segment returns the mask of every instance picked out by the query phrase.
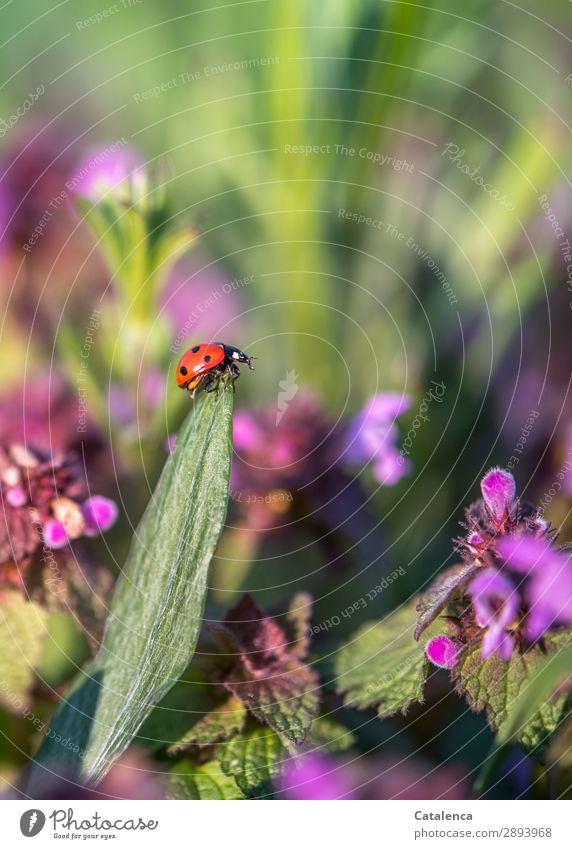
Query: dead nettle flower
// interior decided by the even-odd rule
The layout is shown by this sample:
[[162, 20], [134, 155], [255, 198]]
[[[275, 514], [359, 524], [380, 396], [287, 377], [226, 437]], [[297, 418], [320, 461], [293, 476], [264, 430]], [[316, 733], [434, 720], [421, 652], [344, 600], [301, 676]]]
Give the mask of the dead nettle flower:
[[407, 396], [396, 393], [386, 392], [373, 396], [351, 422], [345, 434], [345, 457], [351, 465], [372, 463], [374, 475], [380, 484], [388, 486], [395, 484], [411, 470], [411, 463], [398, 449], [399, 432], [396, 423], [396, 418], [406, 412], [411, 406], [411, 399]]
[[450, 637], [444, 634], [439, 634], [427, 642], [425, 649], [428, 659], [435, 665], [441, 668], [448, 669], [452, 668], [456, 665], [460, 646], [457, 642]]
[[80, 464], [73, 454], [59, 451], [51, 455], [44, 451], [27, 447], [19, 442], [0, 447], [0, 494], [3, 521], [0, 525], [0, 561], [3, 578], [10, 577], [29, 564], [34, 553], [42, 546], [54, 550], [61, 549], [71, 541], [84, 536], [93, 536], [111, 528], [117, 517], [117, 507], [113, 501], [100, 495], [88, 498]]
[[426, 648], [427, 657], [438, 666], [453, 669], [467, 645], [480, 644], [483, 659], [494, 655], [507, 662], [516, 650], [522, 653], [551, 630], [572, 627], [572, 553], [556, 545], [556, 534], [535, 508], [519, 501], [513, 476], [506, 470], [495, 468], [487, 473], [481, 483], [482, 498], [467, 509], [466, 536], [457, 540], [464, 562], [442, 573], [421, 599], [418, 606], [419, 618], [415, 634], [416, 640], [428, 625], [447, 608], [450, 615], [445, 617], [448, 633], [430, 640]]

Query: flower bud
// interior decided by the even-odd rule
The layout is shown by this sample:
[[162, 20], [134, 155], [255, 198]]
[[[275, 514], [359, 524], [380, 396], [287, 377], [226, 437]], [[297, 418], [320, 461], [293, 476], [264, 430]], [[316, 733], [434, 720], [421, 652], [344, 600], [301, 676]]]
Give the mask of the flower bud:
[[425, 651], [428, 658], [435, 666], [446, 669], [451, 669], [458, 663], [459, 647], [455, 641], [446, 635], [440, 634], [428, 641], [425, 648]]
[[115, 523], [118, 513], [118, 508], [114, 501], [105, 497], [96, 495], [84, 502], [82, 509], [85, 522], [85, 535], [91, 537], [96, 536], [106, 531]]
[[514, 478], [510, 472], [499, 468], [492, 468], [484, 477], [481, 482], [481, 488], [484, 501], [487, 508], [492, 518], [500, 525], [507, 517], [514, 502], [516, 491], [516, 486]]

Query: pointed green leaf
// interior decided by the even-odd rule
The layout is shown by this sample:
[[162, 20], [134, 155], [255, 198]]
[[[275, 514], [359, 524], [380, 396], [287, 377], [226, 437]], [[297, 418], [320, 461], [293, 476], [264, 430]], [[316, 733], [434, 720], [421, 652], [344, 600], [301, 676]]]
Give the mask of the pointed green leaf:
[[[554, 695], [557, 686], [570, 676], [572, 669], [572, 633], [568, 632], [546, 636], [545, 644], [549, 654], [544, 654], [538, 646], [534, 646], [523, 655], [515, 653], [508, 664], [493, 657], [483, 661], [478, 657], [478, 651], [473, 651], [464, 661], [460, 670], [459, 687], [466, 683], [469, 696], [474, 706], [485, 705], [490, 721], [498, 730], [492, 749], [476, 784], [476, 792], [482, 792], [494, 770], [499, 764], [507, 748], [516, 741], [521, 742], [526, 749], [533, 752], [543, 746], [564, 716], [569, 699], [567, 694]], [[476, 687], [480, 688], [476, 697]]]
[[321, 752], [336, 752], [345, 751], [353, 745], [355, 738], [352, 732], [342, 724], [329, 716], [319, 716], [313, 722], [307, 740], [307, 748], [310, 750], [317, 750]]
[[237, 698], [232, 696], [221, 705], [206, 714], [182, 736], [180, 740], [168, 747], [167, 751], [171, 754], [179, 752], [193, 745], [198, 746], [207, 746], [227, 739], [242, 730], [247, 715], [246, 706]]
[[255, 678], [247, 673], [237, 673], [234, 677], [225, 679], [225, 686], [248, 707], [249, 711], [261, 721], [266, 723], [280, 735], [286, 745], [301, 745], [305, 739], [313, 718], [317, 712], [319, 704], [319, 681], [316, 673], [309, 665], [296, 661], [284, 664], [279, 670], [271, 671], [263, 678]]
[[219, 764], [215, 761], [210, 761], [199, 766], [188, 759], [178, 763], [173, 769], [169, 780], [167, 794], [169, 799], [182, 800], [237, 800], [245, 798], [234, 779], [223, 772]]
[[[337, 678], [336, 691], [345, 693], [344, 703], [349, 706], [363, 708], [376, 705], [380, 716], [387, 716], [399, 711], [405, 712], [412, 701], [422, 701], [424, 684], [429, 669], [423, 646], [415, 642], [413, 634], [417, 618], [415, 599], [379, 622], [373, 622], [363, 625], [349, 642], [341, 649], [336, 658], [334, 667]], [[429, 636], [438, 631], [437, 627], [434, 623], [429, 632]]]
[[[517, 739], [527, 748], [538, 747], [554, 729], [562, 717], [567, 697], [549, 698], [559, 676], [563, 675], [568, 662], [568, 671], [572, 665], [572, 649], [565, 644], [570, 640], [570, 631], [545, 637], [546, 650], [553, 654], [547, 655], [537, 644], [522, 654], [515, 652], [510, 661], [506, 662], [493, 655], [485, 660], [481, 659], [480, 644], [464, 654], [453, 672], [458, 692], [465, 697], [471, 707], [476, 711], [486, 710], [488, 722], [494, 730], [498, 730], [504, 744]], [[561, 647], [561, 652], [553, 653]]]
[[[85, 745], [84, 757], [78, 762], [83, 779], [99, 780], [129, 744], [154, 705], [167, 693], [184, 671], [194, 652], [201, 624], [207, 585], [207, 570], [222, 529], [227, 507], [231, 456], [231, 426], [233, 394], [229, 387], [220, 395], [203, 395], [194, 404], [179, 434], [175, 451], [168, 460], [152, 498], [138, 528], [123, 572], [115, 591], [101, 649], [91, 668], [91, 678], [79, 683], [57, 711], [51, 728], [69, 738], [71, 727]], [[37, 775], [45, 763], [60, 756], [59, 747], [47, 740], [38, 755]]]

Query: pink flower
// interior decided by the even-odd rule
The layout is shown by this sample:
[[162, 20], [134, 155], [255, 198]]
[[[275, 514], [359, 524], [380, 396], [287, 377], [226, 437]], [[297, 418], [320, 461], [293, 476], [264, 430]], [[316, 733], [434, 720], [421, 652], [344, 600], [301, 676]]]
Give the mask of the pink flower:
[[396, 417], [407, 411], [411, 405], [411, 398], [397, 393], [381, 393], [372, 397], [360, 412], [352, 420], [345, 435], [345, 455], [348, 461], [354, 464], [372, 462], [376, 479], [383, 485], [393, 485], [410, 471], [411, 463], [397, 451], [397, 443], [399, 435], [395, 421]]
[[42, 529], [44, 542], [47, 547], [51, 549], [60, 549], [66, 546], [69, 541], [64, 525], [60, 522], [53, 519], [48, 519], [44, 524]]
[[86, 536], [93, 537], [108, 530], [116, 521], [118, 513], [118, 508], [114, 501], [105, 497], [95, 495], [83, 503], [82, 510], [85, 522], [85, 528], [84, 533]]
[[486, 629], [482, 646], [482, 656], [485, 658], [496, 652], [503, 660], [509, 660], [514, 649], [514, 638], [506, 632], [508, 627], [513, 624], [517, 616], [519, 608], [519, 597], [513, 584], [505, 575], [493, 568], [486, 568], [479, 572], [467, 589], [472, 597], [476, 621], [479, 626]]
[[233, 440], [235, 448], [240, 452], [247, 452], [254, 451], [261, 446], [264, 440], [264, 436], [254, 417], [245, 410], [239, 410], [234, 414], [233, 423]]
[[572, 554], [555, 548], [549, 539], [540, 539], [531, 535], [524, 534], [520, 536], [508, 536], [498, 541], [499, 552], [506, 560], [507, 567], [524, 576], [524, 594], [528, 609], [525, 626], [525, 636], [533, 642], [552, 627], [559, 624], [572, 626]]
[[79, 163], [75, 169], [74, 174], [68, 178], [67, 185], [75, 193], [95, 203], [112, 193], [120, 200], [129, 201], [130, 194], [129, 183], [138, 182], [144, 179], [145, 174], [140, 156], [133, 148], [125, 146], [113, 151], [109, 147], [92, 149]]
[[433, 664], [441, 668], [447, 669], [451, 669], [458, 663], [459, 655], [459, 647], [458, 643], [446, 635], [440, 634], [429, 640], [425, 647], [425, 651], [428, 658]]
[[284, 795], [293, 800], [331, 800], [349, 798], [351, 791], [347, 781], [343, 777], [340, 767], [328, 758], [313, 753], [303, 755], [290, 761], [285, 768], [279, 781], [279, 788]]
[[484, 501], [492, 517], [498, 525], [502, 524], [509, 515], [515, 499], [516, 489], [516, 484], [513, 476], [511, 473], [499, 468], [492, 468], [484, 477], [481, 482], [481, 489]]

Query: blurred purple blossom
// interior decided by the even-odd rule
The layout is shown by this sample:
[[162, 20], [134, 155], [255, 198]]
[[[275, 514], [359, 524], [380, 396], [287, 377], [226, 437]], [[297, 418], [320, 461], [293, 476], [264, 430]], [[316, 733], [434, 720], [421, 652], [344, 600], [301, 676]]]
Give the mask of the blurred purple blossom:
[[154, 368], [147, 368], [137, 386], [138, 396], [135, 395], [131, 387], [116, 383], [109, 384], [108, 399], [109, 411], [112, 418], [119, 425], [127, 426], [136, 422], [142, 411], [153, 410], [160, 406], [164, 398], [165, 388], [165, 376], [161, 370]]
[[372, 397], [369, 401], [350, 423], [345, 436], [345, 457], [351, 464], [373, 463], [374, 474], [379, 483], [385, 485], [393, 485], [410, 472], [411, 462], [399, 452], [397, 447], [399, 435], [395, 419], [407, 411], [411, 406], [411, 398], [397, 393], [381, 393]]
[[528, 640], [535, 641], [551, 628], [561, 624], [572, 628], [572, 552], [556, 549], [549, 539], [541, 539], [527, 535], [506, 537], [498, 541], [497, 547], [501, 556], [505, 558], [505, 565], [523, 577], [523, 593], [528, 612], [525, 623], [525, 635]]
[[111, 145], [106, 147], [93, 148], [76, 164], [73, 173], [69, 175], [66, 182], [69, 189], [75, 193], [95, 203], [111, 192], [118, 200], [126, 202], [130, 200], [132, 183], [145, 183], [146, 175], [141, 156], [133, 147]]
[[43, 547], [54, 550], [62, 549], [72, 540], [102, 532], [111, 526], [117, 515], [117, 508], [110, 499], [94, 496], [85, 503], [86, 487], [81, 465], [74, 455], [61, 450], [53, 455], [15, 442], [0, 447], [0, 503], [2, 507], [0, 526], [0, 582], [21, 583], [22, 575], [31, 565], [34, 555]]
[[82, 511], [85, 522], [85, 527], [84, 532], [85, 536], [93, 537], [103, 533], [113, 526], [118, 516], [118, 509], [116, 503], [111, 499], [95, 495], [84, 502], [82, 506]]
[[292, 800], [333, 800], [347, 798], [351, 798], [351, 788], [342, 768], [333, 760], [325, 756], [312, 753], [308, 753], [295, 758], [288, 762], [278, 782], [279, 789], [286, 797]]

